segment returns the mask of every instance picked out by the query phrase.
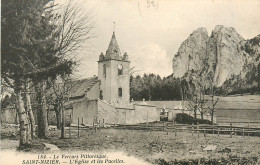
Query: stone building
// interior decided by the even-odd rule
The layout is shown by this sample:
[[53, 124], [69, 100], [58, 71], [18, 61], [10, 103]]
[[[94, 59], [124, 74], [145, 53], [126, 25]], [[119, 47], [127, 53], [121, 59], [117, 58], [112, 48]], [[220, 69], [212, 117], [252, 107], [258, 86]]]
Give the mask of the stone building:
[[145, 102], [138, 103], [130, 102], [130, 62], [127, 53], [125, 53], [122, 55], [115, 36], [115, 32], [114, 31], [107, 50], [105, 54], [101, 53], [99, 57], [98, 64], [98, 77], [93, 77], [81, 80], [74, 81], [70, 93], [70, 101], [69, 105], [72, 118], [72, 123], [76, 124], [78, 121], [78, 119], [83, 123], [87, 125], [91, 125], [95, 122], [104, 122], [108, 124], [131, 124], [158, 121], [160, 120], [160, 113], [155, 106], [146, 104]]
[[98, 78], [101, 82], [100, 87], [100, 98], [112, 104], [116, 105], [120, 104], [124, 105], [125, 104], [129, 104], [130, 96], [129, 75], [129, 71], [130, 61], [128, 60], [128, 56], [126, 52], [122, 57], [118, 44], [116, 40], [115, 33], [113, 32], [112, 38], [111, 40], [108, 48], [105, 55], [104, 56], [102, 52], [100, 56], [99, 55], [98, 68]]

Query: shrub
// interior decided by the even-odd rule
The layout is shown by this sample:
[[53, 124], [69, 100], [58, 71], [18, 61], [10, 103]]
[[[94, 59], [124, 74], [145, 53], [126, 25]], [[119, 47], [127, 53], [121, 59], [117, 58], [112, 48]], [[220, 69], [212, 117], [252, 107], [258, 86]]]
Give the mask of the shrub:
[[202, 119], [195, 119], [194, 117], [187, 115], [189, 114], [181, 113], [177, 113], [176, 116], [175, 121], [180, 124], [193, 124], [193, 122], [196, 126], [197, 123], [202, 124], [212, 124], [212, 122], [208, 120]]

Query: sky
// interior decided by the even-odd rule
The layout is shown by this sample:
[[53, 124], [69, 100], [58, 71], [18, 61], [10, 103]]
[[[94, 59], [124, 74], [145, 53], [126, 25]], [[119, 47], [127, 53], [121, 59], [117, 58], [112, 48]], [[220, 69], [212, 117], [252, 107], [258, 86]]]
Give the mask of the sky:
[[[96, 36], [87, 42], [79, 53], [80, 60], [80, 64], [75, 74], [79, 77], [84, 78], [97, 75], [97, 64], [98, 58], [101, 52], [105, 54], [112, 36], [113, 30], [115, 31], [116, 38], [122, 53], [127, 52], [131, 61], [131, 66], [135, 67], [137, 71], [136, 74], [151, 73], [158, 74], [161, 76], [168, 76], [173, 72], [172, 67], [172, 59], [183, 41], [195, 30], [200, 27], [205, 27], [208, 31], [209, 36], [216, 25], [223, 25], [227, 27], [234, 27], [240, 35], [246, 39], [253, 38], [260, 33], [260, 0], [238, 0], [234, 1], [230, 0], [97, 0], [93, 1], [87, 0], [79, 0], [80, 7], [87, 13], [91, 15], [91, 20], [94, 24], [94, 30], [92, 31]], [[115, 29], [113, 23], [115, 21]]]

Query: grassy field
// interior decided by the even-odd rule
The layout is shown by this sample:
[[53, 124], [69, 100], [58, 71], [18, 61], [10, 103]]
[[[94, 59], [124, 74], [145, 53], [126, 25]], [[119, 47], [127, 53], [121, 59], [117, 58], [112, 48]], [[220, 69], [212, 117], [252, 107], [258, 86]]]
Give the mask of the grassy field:
[[[173, 133], [169, 132], [168, 134], [164, 132], [158, 131], [152, 132], [146, 131], [106, 129], [100, 129], [95, 134], [94, 130], [84, 130], [80, 132], [80, 139], [76, 138], [77, 131], [73, 132], [74, 139], [59, 139], [59, 132], [56, 131], [50, 132], [49, 136], [53, 138], [43, 141], [45, 141], [56, 145], [63, 150], [70, 150], [74, 151], [81, 150], [92, 152], [110, 152], [121, 151], [130, 156], [133, 156], [152, 163], [157, 163], [162, 160], [169, 162], [176, 160], [181, 161], [181, 160], [198, 159], [204, 158], [206, 160], [215, 159], [219, 160], [224, 159], [228, 160], [232, 157], [239, 159], [245, 158], [248, 159], [257, 159], [260, 154], [260, 142], [259, 137], [245, 137], [235, 136], [229, 139], [229, 135], [207, 135], [205, 138], [202, 133], [198, 138], [197, 134], [192, 135], [191, 133], [182, 132], [177, 134], [177, 136]], [[204, 148], [209, 145], [216, 145], [216, 150], [209, 152], [203, 151]]]
[[[70, 139], [60, 139], [60, 131], [48, 131], [48, 139], [36, 139], [35, 141], [39, 143], [43, 142], [50, 143], [55, 145], [65, 152], [81, 151], [95, 153], [102, 153], [121, 152], [131, 156], [135, 157], [152, 164], [159, 164], [164, 165], [181, 163], [179, 164], [186, 164], [189, 162], [198, 163], [198, 161], [203, 162], [209, 162], [204, 164], [224, 164], [232, 163], [239, 164], [260, 164], [260, 141], [259, 137], [241, 136], [233, 136], [231, 139], [229, 135], [220, 135], [220, 136], [209, 134], [205, 137], [201, 134], [193, 134], [186, 132], [178, 132], [176, 137], [172, 131], [168, 133], [161, 131], [155, 131], [129, 130], [108, 128], [106, 129], [98, 129], [96, 132], [92, 129], [88, 129], [80, 130], [80, 138], [77, 138], [77, 130], [72, 131], [72, 135]], [[253, 121], [260, 122], [260, 95], [249, 95], [247, 96], [239, 96], [221, 97], [217, 107], [218, 120], [227, 121], [237, 121], [244, 122]], [[18, 140], [17, 129], [8, 127], [10, 128], [2, 128], [1, 133], [1, 140]], [[158, 102], [155, 104], [161, 105], [168, 104], [168, 106], [178, 105], [178, 102], [169, 101], [165, 102]], [[204, 151], [205, 147], [214, 145], [216, 149], [212, 151]], [[68, 130], [66, 130], [66, 137], [68, 137]], [[126, 162], [127, 164], [131, 162]]]
[[[245, 162], [252, 161], [249, 164], [259, 163], [260, 147], [260, 142], [259, 137], [241, 136], [233, 136], [231, 139], [229, 135], [218, 135], [207, 134], [205, 138], [201, 132], [198, 137], [197, 133], [192, 134], [187, 132], [178, 132], [176, 137], [174, 132], [151, 131], [131, 130], [109, 128], [105, 129], [97, 129], [96, 131], [92, 129], [86, 129], [80, 130], [80, 138], [77, 137], [77, 130], [73, 130], [69, 140], [68, 130], [66, 130], [66, 139], [60, 139], [60, 131], [58, 130], [48, 132], [48, 139], [36, 139], [37, 144], [42, 142], [54, 144], [64, 152], [75, 152], [79, 151], [87, 153], [109, 153], [120, 152], [124, 153], [128, 156], [131, 156], [153, 164], [175, 164], [176, 162], [184, 164], [190, 161], [194, 162], [203, 161], [212, 161], [214, 160], [218, 162], [217, 164], [225, 164], [228, 162], [244, 161]], [[2, 136], [2, 140], [10, 139], [14, 140], [18, 140], [19, 136], [13, 136], [18, 134], [16, 129], [10, 128], [6, 128], [1, 132]], [[216, 146], [216, 149], [212, 151], [203, 151], [204, 148], [211, 145]], [[41, 150], [37, 151], [40, 153], [43, 151]], [[38, 152], [34, 150], [33, 150], [33, 152]], [[127, 164], [131, 162], [126, 162]]]

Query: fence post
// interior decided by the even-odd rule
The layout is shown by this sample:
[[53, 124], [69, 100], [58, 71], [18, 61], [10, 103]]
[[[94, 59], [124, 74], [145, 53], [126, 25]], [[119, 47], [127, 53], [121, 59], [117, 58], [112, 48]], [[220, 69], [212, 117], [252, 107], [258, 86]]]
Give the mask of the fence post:
[[197, 121], [197, 133], [199, 139], [199, 123]]
[[215, 131], [214, 127], [215, 129], [214, 123], [213, 121], [213, 131], [212, 132], [214, 136], [214, 129]]
[[83, 121], [83, 116], [82, 119], [82, 123], [81, 124], [85, 123]]
[[217, 125], [217, 131], [219, 137], [219, 127]]
[[244, 136], [244, 126], [243, 124], [242, 132], [243, 138]]
[[98, 120], [97, 119], [93, 120], [96, 122], [94, 122], [95, 134], [97, 130], [97, 126]]
[[79, 116], [78, 119], [78, 139], [80, 137], [79, 130]]
[[69, 131], [69, 138], [71, 138], [71, 124], [70, 122]]
[[93, 123], [93, 128], [96, 134], [95, 120], [94, 118]]
[[81, 131], [83, 134], [83, 123], [84, 125], [83, 116], [82, 119], [82, 126]]
[[192, 137], [194, 133], [194, 123], [192, 123]]
[[168, 123], [166, 123], [166, 135], [168, 135]]
[[204, 131], [204, 137], [206, 137], [206, 128], [204, 126], [203, 130], [204, 128], [203, 133]]
[[72, 119], [72, 115], [70, 113], [70, 120], [69, 133], [69, 138], [71, 138], [71, 127]]
[[232, 123], [230, 123], [230, 138], [232, 138]]
[[93, 128], [94, 130], [95, 122], [95, 118], [93, 121]]
[[175, 138], [177, 135], [176, 128], [176, 124], [174, 120], [174, 126]]
[[164, 127], [165, 121], [163, 123], [163, 130], [164, 132]]
[[248, 128], [247, 133], [248, 131], [248, 137], [249, 135], [249, 122], [248, 124]]

